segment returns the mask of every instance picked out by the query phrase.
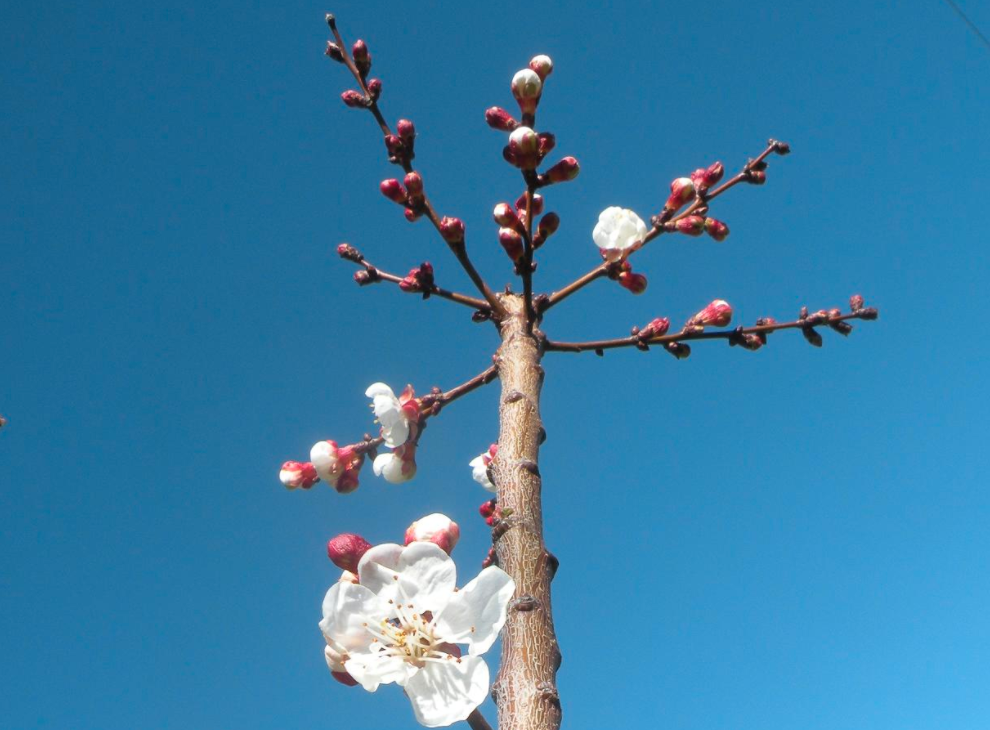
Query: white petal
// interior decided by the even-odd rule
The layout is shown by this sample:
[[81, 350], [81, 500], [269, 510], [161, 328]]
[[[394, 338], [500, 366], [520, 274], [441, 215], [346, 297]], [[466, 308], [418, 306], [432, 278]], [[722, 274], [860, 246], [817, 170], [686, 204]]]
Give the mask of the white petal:
[[479, 655], [488, 650], [494, 642], [506, 620], [508, 603], [515, 590], [514, 581], [502, 569], [491, 565], [455, 594], [436, 622], [436, 634], [448, 642], [469, 644], [469, 655]]
[[380, 414], [376, 414], [380, 424], [383, 437], [387, 446], [394, 448], [401, 446], [407, 442], [409, 437], [409, 424], [404, 414], [401, 410], [396, 409], [385, 411]]
[[493, 492], [496, 490], [495, 486], [488, 477], [488, 467], [485, 463], [484, 459], [485, 455], [483, 454], [471, 460], [469, 464], [472, 468], [472, 478], [484, 488], [489, 491]]
[[413, 604], [415, 610], [419, 612], [430, 611], [437, 615], [443, 610], [454, 595], [456, 583], [456, 568], [454, 562], [446, 552], [432, 542], [415, 542], [404, 548], [400, 558], [398, 572], [401, 589], [399, 596], [404, 602]]
[[362, 649], [371, 643], [372, 636], [365, 630], [364, 624], [376, 624], [388, 616], [387, 605], [365, 586], [348, 583], [337, 583], [328, 590], [323, 603], [323, 618], [319, 624], [322, 632], [329, 641], [334, 642], [348, 652]]
[[[374, 593], [386, 600], [393, 598], [396, 591], [394, 577], [399, 564], [399, 559], [404, 549], [401, 545], [387, 543], [374, 546], [363, 555], [358, 565], [358, 572], [360, 584]], [[381, 595], [384, 589], [386, 595]]]
[[383, 476], [389, 483], [396, 484], [403, 483], [410, 480], [415, 473], [403, 471], [404, 464], [403, 460], [392, 453], [384, 453], [377, 456], [373, 463], [373, 470], [376, 476]]
[[377, 396], [387, 396], [392, 399], [396, 399], [393, 390], [386, 384], [381, 382], [377, 382], [368, 387], [365, 393], [365, 397], [374, 398]]
[[489, 669], [481, 657], [465, 657], [459, 660], [454, 659], [446, 660], [441, 663], [431, 662], [413, 676], [405, 685], [405, 691], [410, 700], [417, 720], [426, 727], [442, 727], [466, 719], [474, 709], [484, 701], [489, 689]]
[[[365, 652], [353, 653], [344, 664], [346, 671], [369, 692], [375, 692], [379, 685], [395, 682], [401, 686], [406, 684], [411, 676], [416, 672], [417, 668], [398, 657], [386, 656], [379, 652]], [[374, 644], [373, 647], [380, 647], [380, 644]]]

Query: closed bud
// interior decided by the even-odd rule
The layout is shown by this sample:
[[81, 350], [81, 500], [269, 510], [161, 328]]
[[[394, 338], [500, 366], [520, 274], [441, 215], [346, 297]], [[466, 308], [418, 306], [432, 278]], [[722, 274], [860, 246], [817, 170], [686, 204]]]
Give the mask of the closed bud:
[[451, 244], [463, 244], [465, 239], [465, 225], [461, 220], [455, 217], [445, 217], [441, 220], [440, 227], [440, 231], [445, 241]]
[[404, 215], [407, 220], [412, 223], [418, 220], [422, 216], [423, 212], [421, 209], [415, 209], [407, 207], [404, 211]]
[[401, 158], [405, 152], [404, 146], [401, 140], [397, 135], [389, 134], [384, 137], [384, 141], [390, 158]]
[[872, 306], [867, 308], [863, 308], [857, 311], [860, 318], [866, 320], [874, 320], [878, 319], [878, 310]]
[[669, 331], [670, 322], [668, 318], [664, 317], [654, 319], [650, 322], [638, 332], [638, 336], [641, 340], [645, 340], [662, 336]]
[[297, 488], [310, 489], [313, 485], [319, 481], [319, 477], [312, 463], [308, 462], [287, 461], [282, 466], [280, 470], [280, 480], [286, 488], [291, 490]]
[[328, 556], [333, 563], [342, 570], [357, 574], [358, 564], [361, 558], [372, 546], [369, 542], [359, 535], [344, 532], [329, 540], [327, 544], [327, 550]]
[[457, 544], [460, 534], [459, 526], [447, 516], [439, 513], [434, 513], [413, 522], [406, 530], [404, 544], [408, 546], [414, 542], [431, 542], [437, 545], [449, 555]]
[[863, 296], [859, 294], [856, 294], [850, 297], [850, 308], [854, 313], [862, 309], [863, 309], [865, 301]]
[[790, 145], [786, 142], [771, 139], [768, 144], [773, 147], [776, 153], [782, 156], [786, 155], [790, 153]]
[[632, 293], [637, 295], [642, 293], [646, 290], [648, 283], [647, 279], [644, 275], [628, 271], [622, 271], [617, 278], [618, 283]]
[[549, 56], [541, 54], [534, 57], [529, 63], [529, 68], [537, 74], [542, 81], [545, 81], [548, 76], [553, 72], [553, 62]]
[[[544, 197], [538, 194], [534, 194], [530, 209], [533, 216], [538, 216], [544, 211]], [[516, 200], [515, 205], [516, 209], [521, 213], [527, 210], [527, 203], [526, 194], [524, 193]]]
[[385, 197], [400, 205], [406, 205], [408, 198], [406, 191], [397, 179], [385, 179], [380, 184], [380, 190]]
[[538, 151], [541, 158], [546, 156], [555, 146], [555, 136], [551, 133], [539, 133], [538, 136], [539, 140]]
[[764, 170], [751, 170], [748, 174], [747, 181], [756, 185], [763, 185], [766, 181], [766, 174]]
[[371, 101], [376, 101], [380, 98], [382, 89], [382, 83], [380, 79], [375, 78], [368, 81], [367, 87]]
[[511, 260], [518, 262], [522, 260], [524, 253], [523, 239], [519, 232], [511, 228], [504, 227], [499, 229], [498, 235], [500, 243], [505, 250]]
[[478, 511], [483, 518], [487, 518], [495, 513], [497, 503], [495, 499], [491, 499], [481, 504]]
[[810, 345], [817, 347], [822, 347], [823, 343], [823, 340], [820, 334], [812, 327], [802, 327], [802, 333]]
[[707, 168], [697, 170], [690, 176], [698, 190], [706, 190], [717, 184], [722, 178], [724, 174], [724, 165], [719, 161], [717, 161]]
[[353, 90], [347, 90], [341, 94], [341, 99], [348, 107], [355, 108], [364, 108], [368, 106], [368, 100], [364, 95], [357, 91]]
[[337, 482], [333, 485], [336, 491], [341, 494], [346, 494], [355, 491], [359, 485], [359, 473], [364, 461], [364, 456], [355, 456], [346, 466]]
[[565, 157], [549, 169], [543, 176], [548, 183], [558, 183], [572, 180], [576, 178], [581, 170], [578, 161], [573, 157]]
[[499, 107], [492, 107], [485, 111], [486, 121], [491, 128], [501, 131], [511, 132], [520, 126], [519, 122], [515, 119], [505, 110]]
[[671, 184], [671, 194], [666, 202], [664, 207], [665, 211], [675, 212], [681, 208], [685, 203], [695, 197], [696, 191], [695, 186], [691, 178], [683, 177], [674, 180]]
[[668, 342], [663, 345], [667, 351], [678, 359], [685, 359], [691, 355], [691, 348], [687, 344], [678, 342]]
[[424, 262], [418, 267], [411, 269], [407, 275], [398, 284], [403, 291], [411, 293], [420, 292], [431, 292], [434, 286], [434, 270], [430, 262]]
[[493, 217], [496, 223], [505, 228], [510, 228], [520, 232], [524, 229], [513, 207], [507, 203], [498, 203], [493, 212]]
[[705, 218], [704, 223], [704, 230], [716, 241], [721, 242], [725, 240], [729, 234], [729, 228], [724, 222], [711, 218]]
[[766, 342], [756, 334], [745, 334], [740, 336], [737, 340], [730, 340], [730, 344], [738, 345], [748, 350], [753, 351], [760, 349]]
[[842, 320], [829, 321], [828, 325], [831, 329], [847, 337], [853, 330], [853, 326], [847, 322]]
[[539, 247], [552, 235], [558, 230], [560, 222], [559, 215], [554, 212], [549, 212], [539, 221], [534, 238], [534, 246]]
[[335, 61], [343, 63], [344, 59], [343, 53], [340, 48], [340, 47], [331, 41], [327, 41], [327, 46], [325, 51], [325, 55]]
[[360, 286], [364, 286], [373, 283], [378, 280], [373, 278], [369, 271], [365, 270], [360, 270], [353, 273], [353, 280]]
[[396, 129], [398, 136], [406, 143], [412, 143], [416, 135], [415, 127], [412, 121], [404, 119], [401, 119], [397, 122]]
[[352, 45], [352, 55], [354, 59], [354, 63], [362, 77], [366, 76], [370, 70], [371, 66], [371, 55], [366, 44], [363, 40], [359, 39]]
[[705, 229], [705, 220], [699, 216], [687, 216], [676, 221], [675, 226], [676, 230], [681, 233], [692, 236], [700, 236]]
[[687, 323], [688, 326], [698, 326], [702, 327], [710, 325], [720, 327], [727, 326], [731, 321], [733, 311], [731, 306], [726, 301], [718, 299], [713, 301], [702, 310], [690, 318]]
[[347, 243], [342, 243], [337, 246], [336, 251], [338, 255], [343, 259], [351, 261], [355, 263], [360, 263], [363, 259], [362, 254], [353, 246]]
[[423, 192], [423, 181], [419, 173], [415, 172], [411, 172], [405, 175], [404, 183], [410, 197], [420, 197]]
[[525, 114], [534, 114], [542, 91], [542, 82], [538, 74], [530, 68], [519, 70], [514, 76], [511, 83], [511, 91], [519, 104], [521, 111]]

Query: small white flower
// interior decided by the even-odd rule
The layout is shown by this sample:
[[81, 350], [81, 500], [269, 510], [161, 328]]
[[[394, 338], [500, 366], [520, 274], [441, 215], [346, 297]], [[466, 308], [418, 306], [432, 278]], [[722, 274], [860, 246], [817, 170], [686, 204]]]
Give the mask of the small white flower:
[[331, 440], [318, 441], [311, 449], [310, 456], [311, 462], [318, 476], [332, 486], [336, 486], [345, 466], [339, 459], [337, 442]]
[[395, 484], [403, 483], [410, 480], [415, 476], [417, 468], [415, 460], [415, 443], [408, 443], [389, 452], [378, 454], [373, 463], [373, 470], [376, 476], [382, 476], [389, 482]]
[[379, 382], [371, 385], [366, 391], [365, 395], [372, 399], [372, 406], [375, 416], [381, 427], [381, 433], [387, 446], [394, 448], [402, 445], [408, 440], [411, 428], [410, 424], [413, 419], [418, 416], [418, 406], [415, 400], [412, 388], [407, 386], [400, 398], [396, 397], [393, 391], [388, 385]]
[[489, 450], [471, 460], [468, 465], [472, 467], [472, 476], [475, 481], [488, 491], [495, 492], [496, 488], [488, 476], [488, 468], [497, 452], [497, 444], [492, 444]]
[[601, 249], [607, 260], [612, 261], [618, 260], [624, 252], [644, 239], [647, 233], [647, 226], [636, 213], [628, 209], [613, 206], [605, 209], [600, 215], [592, 235], [595, 244]]
[[[456, 590], [456, 570], [452, 559], [438, 546], [429, 542], [415, 542], [406, 547], [385, 544], [374, 547], [363, 556], [358, 567], [360, 584], [337, 582], [326, 594], [320, 626], [330, 648], [325, 652], [330, 669], [340, 666], [368, 691], [375, 692], [380, 684], [395, 682], [404, 688], [418, 721], [426, 727], [446, 726], [466, 718], [489, 694], [489, 670], [481, 655], [491, 647], [505, 622], [508, 602], [515, 590], [514, 582], [505, 572], [494, 566], [486, 568], [460, 591]], [[467, 656], [462, 656], [453, 644], [467, 644]]]

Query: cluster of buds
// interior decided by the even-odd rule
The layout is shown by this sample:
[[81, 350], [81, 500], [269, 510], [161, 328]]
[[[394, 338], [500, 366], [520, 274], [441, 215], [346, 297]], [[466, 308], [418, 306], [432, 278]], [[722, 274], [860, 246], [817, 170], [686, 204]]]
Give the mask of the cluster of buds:
[[396, 125], [396, 134], [387, 134], [384, 138], [389, 161], [394, 164], [403, 165], [408, 164], [415, 156], [414, 148], [416, 132], [413, 122], [401, 118]]
[[608, 276], [615, 280], [624, 288], [634, 294], [641, 294], [646, 290], [648, 283], [647, 279], [645, 275], [633, 272], [629, 261], [622, 261], [620, 265], [610, 268]]
[[423, 262], [420, 266], [410, 269], [409, 273], [399, 281], [398, 286], [402, 291], [410, 293], [422, 293], [424, 299], [428, 298], [435, 288], [434, 271], [432, 264], [429, 262]]
[[359, 485], [358, 475], [364, 462], [364, 454], [358, 451], [355, 445], [340, 447], [332, 440], [326, 440], [315, 443], [310, 452], [310, 462], [318, 477], [331, 486], [339, 493], [344, 494], [353, 492]]
[[[512, 261], [519, 264], [524, 256], [524, 238], [527, 234], [527, 222], [530, 215], [535, 218], [544, 212], [544, 197], [536, 193], [529, 202], [525, 193], [516, 200], [514, 206], [504, 202], [497, 204], [493, 212], [493, 219], [499, 226], [499, 241]], [[533, 248], [541, 246], [559, 227], [559, 216], [551, 211], [540, 220], [533, 235]]]
[[405, 217], [411, 222], [420, 218], [426, 210], [423, 180], [419, 173], [414, 171], [406, 174], [402, 183], [397, 179], [392, 178], [384, 180], [380, 183], [380, 191], [386, 198], [405, 208]]
[[707, 326], [725, 327], [731, 322], [733, 311], [731, 306], [725, 300], [717, 299], [708, 304], [705, 308], [689, 318], [685, 326], [686, 329], [699, 331]]
[[503, 514], [497, 503], [497, 499], [493, 498], [479, 505], [479, 513], [482, 517], [488, 526], [493, 526], [503, 518]]
[[[352, 46], [351, 55], [356, 68], [367, 91], [367, 94], [354, 90], [348, 90], [342, 93], [341, 97], [346, 106], [353, 108], [368, 108], [380, 97], [382, 89], [382, 83], [380, 79], [367, 79], [372, 64], [371, 55], [364, 40], [358, 39]], [[340, 63], [346, 63], [344, 52], [334, 41], [328, 41], [325, 51], [326, 56]], [[332, 23], [332, 16], [328, 16], [328, 23]]]
[[465, 242], [465, 224], [459, 218], [446, 216], [441, 219], [439, 230], [442, 236], [447, 243], [451, 246], [463, 246]]

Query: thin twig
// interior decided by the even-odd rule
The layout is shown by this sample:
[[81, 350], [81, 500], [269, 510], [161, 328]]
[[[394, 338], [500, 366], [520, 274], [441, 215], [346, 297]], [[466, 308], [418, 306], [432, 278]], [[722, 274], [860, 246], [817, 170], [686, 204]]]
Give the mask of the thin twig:
[[[464, 383], [453, 388], [445, 392], [434, 394], [435, 402], [440, 405], [445, 406], [453, 402], [463, 396], [493, 381], [498, 376], [498, 369], [496, 365], [493, 365]], [[431, 396], [426, 396], [424, 402]]]
[[492, 730], [491, 726], [476, 708], [466, 719], [467, 722], [473, 730]]
[[[491, 312], [489, 304], [481, 299], [444, 289], [435, 285], [424, 291], [418, 291], [413, 293], [428, 293], [432, 296], [436, 296], [485, 312]], [[372, 283], [379, 280], [399, 284], [405, 278], [385, 271], [374, 265], [361, 255], [359, 259], [347, 258], [356, 264], [363, 267], [369, 274], [371, 278], [367, 283]]]

